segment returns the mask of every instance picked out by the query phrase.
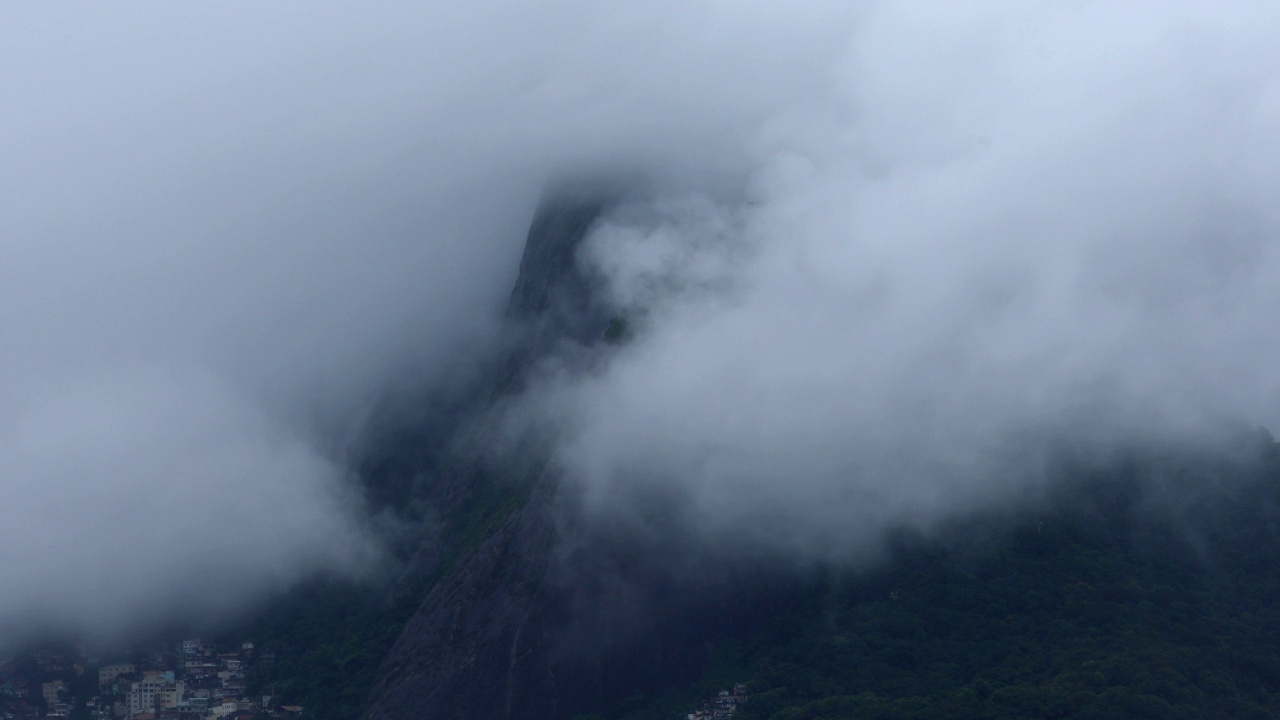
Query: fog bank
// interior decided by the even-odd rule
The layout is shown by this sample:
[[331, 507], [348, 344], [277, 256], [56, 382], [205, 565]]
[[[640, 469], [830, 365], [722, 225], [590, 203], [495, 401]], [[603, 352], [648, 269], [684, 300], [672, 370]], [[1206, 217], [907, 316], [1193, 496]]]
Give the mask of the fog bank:
[[380, 554], [347, 465], [367, 407], [401, 384], [443, 382], [492, 340], [536, 201], [548, 179], [611, 166], [642, 169], [670, 188], [701, 188], [732, 196], [744, 173], [742, 148], [758, 123], [815, 82], [828, 54], [843, 41], [845, 12], [832, 3], [796, 11], [668, 2], [598, 7], [575, 0], [538, 4], [491, 2], [467, 6], [390, 2], [347, 8], [237, 2], [192, 7], [70, 2], [0, 9], [0, 193], [0, 549], [0, 627], [22, 627], [32, 618], [109, 635], [132, 623], [223, 616], [312, 572], [358, 574]]
[[1131, 448], [1210, 448], [1243, 428], [1275, 427], [1280, 414], [1280, 341], [1271, 329], [1280, 313], [1280, 217], [1272, 200], [1280, 189], [1280, 54], [1272, 44], [1278, 13], [1262, 6], [1110, 5], [952, 7], [934, 3], [895, 3], [868, 14], [827, 68], [823, 88], [760, 124], [748, 150], [754, 166], [740, 203], [675, 192], [621, 209], [596, 231], [583, 257], [604, 276], [620, 317], [627, 317], [636, 337], [593, 375], [572, 377], [551, 372], [536, 400], [567, 428], [560, 460], [582, 486], [587, 506], [614, 522], [650, 523], [629, 502], [657, 491], [679, 497], [690, 529], [710, 543], [855, 562], [875, 554], [888, 531], [904, 526], [928, 531], [963, 515], [1033, 500], [1063, 473], [1063, 455], [1113, 457]]
[[634, 338], [591, 374], [546, 376], [522, 407], [562, 431], [559, 457], [569, 479], [606, 518], [626, 517], [628, 498], [651, 492], [680, 496], [712, 542], [749, 527], [759, 543], [786, 553], [855, 555], [901, 521], [923, 526], [1034, 491], [1049, 437], [1109, 446], [1119, 439], [1200, 437], [1222, 421], [1274, 425], [1280, 343], [1270, 329], [1280, 305], [1277, 256], [1278, 13], [1266, 3], [958, 7], [948, 4], [654, 2], [601, 5], [575, 0], [533, 4], [498, 1], [466, 5], [387, 2], [352, 8], [231, 2], [203, 6], [61, 3], [0, 9], [0, 230], [0, 627], [34, 618], [103, 632], [148, 618], [227, 614], [314, 571], [356, 574], [380, 554], [347, 464], [367, 407], [400, 382], [443, 382], [494, 338], [532, 211], [547, 180], [619, 166], [646, 174], [654, 191], [603, 224], [585, 249]]

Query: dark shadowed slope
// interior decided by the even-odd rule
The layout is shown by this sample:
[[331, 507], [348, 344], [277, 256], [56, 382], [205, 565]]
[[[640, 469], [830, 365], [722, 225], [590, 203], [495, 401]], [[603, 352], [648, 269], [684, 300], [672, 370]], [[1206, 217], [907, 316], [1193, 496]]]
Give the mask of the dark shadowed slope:
[[[507, 349], [446, 403], [425, 403], [370, 455], [366, 476], [389, 489], [388, 503], [417, 505], [431, 521], [390, 606], [364, 635], [320, 629], [364, 649], [335, 672], [335, 683], [359, 670], [342, 710], [317, 706], [307, 714], [328, 720], [362, 705], [369, 720], [493, 718], [670, 720], [719, 688], [741, 680], [753, 690], [741, 720], [885, 717], [1263, 717], [1280, 711], [1274, 657], [1280, 657], [1280, 458], [1270, 438], [1219, 458], [1200, 452], [1137, 453], [1117, 464], [1063, 464], [1059, 496], [1046, 507], [961, 523], [926, 538], [904, 533], [878, 569], [791, 568], [757, 557], [711, 552], [677, 529], [688, 528], [678, 497], [632, 497], [647, 533], [598, 524], [576, 511], [572, 490], [561, 485], [542, 437], [509, 438], [491, 416], [547, 358], [570, 362], [608, 352], [609, 312], [596, 300], [593, 279], [576, 265], [577, 247], [615, 196], [573, 193], [548, 197], [533, 220], [507, 317], [514, 331]], [[385, 623], [405, 623], [392, 644]], [[384, 655], [380, 669], [353, 667]]]
[[[718, 568], [716, 583], [675, 583], [665, 558], [686, 554], [675, 535], [667, 547], [635, 543], [624, 533], [589, 527], [574, 513], [572, 498], [564, 495], [540, 438], [526, 438], [495, 459], [482, 452], [499, 431], [480, 421], [451, 443], [454, 452], [433, 468], [409, 468], [442, 519], [439, 533], [423, 545], [414, 564], [431, 588], [387, 657], [383, 678], [374, 690], [368, 716], [374, 720], [409, 718], [565, 718], [606, 705], [639, 687], [654, 690], [697, 678], [707, 657], [703, 642], [746, 624], [772, 601], [756, 574], [741, 568]], [[533, 220], [508, 312], [516, 339], [489, 382], [476, 393], [481, 410], [516, 391], [539, 362], [553, 354], [562, 360], [608, 351], [609, 313], [596, 296], [592, 278], [577, 265], [577, 248], [596, 219], [620, 196], [616, 193], [591, 193], [573, 189], [548, 195]], [[724, 594], [727, 586], [760, 591]]]
[[[542, 591], [555, 536], [552, 508], [555, 486], [537, 446], [493, 464], [477, 454], [486, 443], [471, 437], [454, 439], [438, 467], [406, 467], [443, 519], [439, 536], [428, 541], [418, 555], [415, 572], [433, 578], [432, 587], [389, 654], [369, 712], [371, 718], [432, 717], [510, 717], [524, 676], [529, 650], [543, 640], [540, 633], [547, 604]], [[477, 388], [470, 414], [477, 415], [519, 386], [532, 365], [562, 342], [589, 343], [603, 326], [592, 309], [590, 282], [574, 261], [578, 246], [609, 201], [607, 197], [574, 193], [548, 197], [539, 208], [532, 223], [507, 315], [518, 337], [487, 383]]]

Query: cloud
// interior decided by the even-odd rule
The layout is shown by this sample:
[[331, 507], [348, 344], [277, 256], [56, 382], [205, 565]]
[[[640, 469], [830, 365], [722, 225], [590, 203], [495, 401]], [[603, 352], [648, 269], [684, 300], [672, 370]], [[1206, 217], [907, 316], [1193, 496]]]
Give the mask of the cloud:
[[378, 552], [345, 464], [365, 408], [407, 382], [445, 382], [492, 338], [517, 269], [524, 233], [545, 181], [588, 169], [641, 166], [670, 187], [726, 187], [740, 181], [742, 134], [812, 83], [839, 35], [820, 22], [848, 14], [835, 2], [778, 15], [776, 8], [681, 2], [631, 3], [606, 8], [578, 0], [544, 3], [381, 3], [350, 8], [235, 2], [198, 7], [73, 3], [0, 9], [0, 125], [0, 435], [0, 627], [17, 628], [36, 616], [52, 624], [110, 634], [136, 622], [227, 613], [314, 571], [353, 573]]
[[581, 485], [588, 507], [610, 519], [647, 523], [628, 500], [657, 491], [682, 499], [689, 525], [707, 541], [857, 562], [874, 553], [890, 529], [905, 526], [929, 529], [959, 516], [1033, 498], [1053, 477], [1062, 451], [1102, 454], [1161, 443], [1209, 444], [1235, 424], [1275, 426], [1280, 414], [1280, 344], [1271, 328], [1280, 313], [1280, 218], [1271, 199], [1279, 189], [1280, 55], [1269, 40], [1280, 18], [1267, 6], [1123, 6], [1089, 3], [1044, 7], [896, 3], [867, 14], [826, 68], [824, 86], [758, 123], [748, 150], [753, 170], [741, 201], [670, 192], [621, 209], [595, 232], [583, 257], [603, 274], [616, 307], [637, 329], [635, 339], [591, 375], [549, 377], [536, 399], [567, 428], [560, 460]]
[[353, 8], [231, 2], [201, 7], [74, 3], [0, 9], [0, 230], [0, 625], [20, 624], [38, 607], [49, 622], [101, 630], [139, 618], [229, 611], [312, 571], [348, 572], [376, 552], [350, 481], [345, 442], [363, 409], [409, 376], [438, 383], [493, 337], [538, 195], [548, 179], [611, 167], [637, 168], [652, 177], [656, 201], [634, 203], [595, 236], [590, 252], [638, 334], [600, 373], [548, 381], [529, 402], [563, 421], [563, 464], [602, 506], [648, 491], [681, 494], [724, 529], [767, 516], [761, 535], [852, 548], [903, 516], [930, 521], [1026, 488], [1025, 482], [996, 487], [977, 471], [1018, 456], [1019, 438], [1074, 427], [1196, 430], [1219, 415], [1271, 422], [1275, 395], [1275, 232], [1276, 15], [1267, 5], [1001, 5], [689, 2], [553, 3], [379, 3]]
[[360, 498], [342, 484], [341, 470], [295, 436], [280, 431], [254, 403], [206, 372], [127, 366], [99, 368], [90, 376], [63, 381], [31, 398], [8, 426], [0, 458], [7, 501], [0, 510], [6, 540], [0, 549], [4, 588], [2, 609], [4, 622], [43, 623], [114, 640], [125, 630], [146, 632], [149, 623], [172, 621], [173, 604], [180, 604], [179, 619], [219, 620], [266, 591], [280, 591], [321, 568], [337, 568], [353, 575], [378, 560], [378, 550], [349, 510]]

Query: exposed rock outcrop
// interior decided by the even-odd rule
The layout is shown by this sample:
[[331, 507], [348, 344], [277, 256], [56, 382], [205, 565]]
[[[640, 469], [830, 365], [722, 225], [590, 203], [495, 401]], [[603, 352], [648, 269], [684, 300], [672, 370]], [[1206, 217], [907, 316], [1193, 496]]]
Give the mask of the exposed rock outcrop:
[[[530, 717], [525, 699], [537, 673], [529, 658], [539, 655], [555, 595], [545, 587], [555, 540], [554, 511], [557, 481], [538, 458], [520, 458], [500, 467], [472, 454], [475, 443], [450, 442], [454, 454], [440, 459], [438, 467], [415, 469], [432, 475], [431, 501], [445, 520], [447, 543], [432, 537], [418, 554], [415, 573], [438, 577], [386, 660], [383, 678], [375, 689], [368, 716], [373, 720], [397, 718], [481, 718]], [[563, 343], [589, 344], [602, 333], [606, 320], [592, 290], [592, 280], [577, 260], [578, 249], [594, 223], [614, 200], [614, 195], [575, 188], [553, 192], [542, 202], [532, 222], [507, 314], [515, 339], [471, 402], [483, 407], [519, 391], [530, 368]]]

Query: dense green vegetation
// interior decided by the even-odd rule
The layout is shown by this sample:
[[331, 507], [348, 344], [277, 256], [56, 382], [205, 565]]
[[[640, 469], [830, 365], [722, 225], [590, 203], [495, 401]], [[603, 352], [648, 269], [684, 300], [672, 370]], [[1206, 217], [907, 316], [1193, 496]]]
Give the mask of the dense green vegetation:
[[1055, 524], [1039, 534], [1025, 533], [975, 568], [957, 568], [943, 558], [922, 555], [884, 577], [894, 589], [871, 598], [860, 592], [835, 590], [818, 595], [795, 616], [778, 620], [745, 646], [725, 649], [725, 662], [750, 677], [756, 694], [742, 718], [947, 718], [1270, 717], [1277, 708], [1280, 673], [1275, 575], [1260, 580], [1269, 585], [1268, 601], [1255, 604], [1215, 573], [1174, 564], [1152, 553], [1117, 552], [1115, 546]]
[[825, 575], [794, 589], [789, 609], [762, 622], [755, 630], [720, 645], [702, 683], [639, 708], [616, 708], [608, 717], [669, 719], [736, 680], [748, 680], [752, 699], [736, 716], [742, 720], [832, 720], [860, 718], [1265, 718], [1280, 715], [1280, 475], [1273, 466], [1238, 493], [1179, 496], [1176, 512], [1154, 502], [1142, 485], [1122, 479], [1100, 484], [1041, 516], [998, 527], [974, 528], [932, 540], [902, 538], [887, 565], [863, 576]]
[[[335, 581], [319, 581], [298, 589], [266, 609], [238, 634], [252, 638], [277, 658], [274, 663], [257, 663], [249, 684], [254, 693], [273, 694], [281, 704], [300, 705], [313, 720], [348, 720], [362, 715], [370, 692], [378, 680], [382, 662], [404, 626], [430, 589], [508, 521], [527, 501], [544, 461], [530, 460], [499, 475], [472, 468], [464, 494], [437, 527], [439, 547], [437, 562], [422, 574], [408, 573], [392, 592]], [[534, 452], [528, 456], [539, 459], [546, 454]]]
[[257, 662], [248, 680], [253, 693], [272, 694], [283, 704], [301, 705], [308, 716], [320, 720], [335, 720], [358, 717], [363, 710], [369, 692], [377, 680], [380, 663], [416, 606], [408, 594], [392, 603], [369, 589], [338, 582], [321, 582], [297, 590], [261, 614], [242, 634], [253, 638], [266, 651], [276, 655], [275, 663]]
[[[752, 698], [738, 713], [739, 720], [835, 720], [864, 718], [1262, 718], [1280, 715], [1280, 467], [1274, 446], [1262, 469], [1194, 463], [1182, 468], [1168, 459], [1096, 477], [1072, 477], [1061, 496], [1032, 514], [978, 520], [926, 537], [903, 532], [877, 567], [852, 570], [821, 569], [782, 580], [774, 595], [761, 601], [759, 616], [728, 638], [716, 639], [704, 677], [693, 685], [638, 690], [590, 717], [594, 720], [672, 720], [736, 681], [748, 682]], [[525, 503], [538, 468], [531, 465], [520, 487], [479, 480], [447, 521], [437, 571], [396, 601], [361, 590], [326, 585], [308, 588], [260, 619], [252, 633], [279, 657], [253, 680], [321, 720], [358, 717], [377, 675], [381, 659], [428, 588], [470, 553]], [[1234, 489], [1197, 492], [1210, 484]]]

